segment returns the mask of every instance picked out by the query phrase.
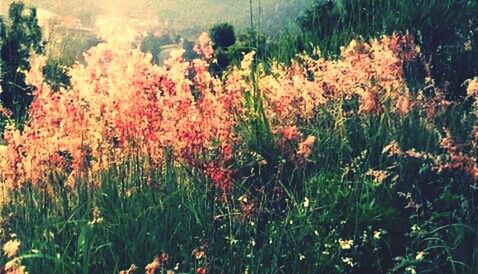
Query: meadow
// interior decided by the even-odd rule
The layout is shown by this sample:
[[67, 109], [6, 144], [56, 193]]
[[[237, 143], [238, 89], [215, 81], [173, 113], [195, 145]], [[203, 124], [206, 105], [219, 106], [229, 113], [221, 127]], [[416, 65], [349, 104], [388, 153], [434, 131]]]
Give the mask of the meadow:
[[[217, 61], [218, 49], [207, 32], [198, 35], [194, 45], [195, 58], [185, 58], [185, 50], [176, 49], [162, 66], [152, 63], [153, 56], [138, 49], [126, 49], [104, 41], [86, 51], [83, 60], [68, 68], [69, 86], [52, 87], [44, 77], [48, 56], [32, 53], [24, 79], [32, 89], [32, 100], [21, 120], [9, 107], [0, 105], [0, 126], [4, 128], [0, 140], [0, 264], [4, 273], [264, 273], [478, 273], [478, 76], [472, 62], [478, 54], [474, 10], [478, 5], [468, 0], [469, 23], [457, 19], [458, 1], [421, 1], [423, 16], [400, 1], [343, 1], [339, 1], [324, 14], [321, 0], [303, 17], [301, 34], [284, 32], [260, 49], [258, 39], [241, 52], [234, 51], [234, 59], [219, 75], [210, 69]], [[436, 33], [451, 28], [457, 37], [463, 32], [470, 35], [452, 39]], [[396, 11], [405, 12], [397, 20]]]

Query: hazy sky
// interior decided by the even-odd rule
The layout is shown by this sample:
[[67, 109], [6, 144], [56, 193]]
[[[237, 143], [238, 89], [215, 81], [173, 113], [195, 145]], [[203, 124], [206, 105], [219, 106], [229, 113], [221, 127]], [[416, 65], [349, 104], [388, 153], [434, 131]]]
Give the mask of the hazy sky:
[[[250, 10], [249, 0], [26, 0], [25, 2], [61, 15], [70, 15], [81, 18], [91, 18], [99, 15], [123, 17], [134, 17], [140, 19], [156, 18], [166, 23], [172, 28], [183, 29], [192, 27], [203, 28], [213, 23], [226, 21], [234, 24], [238, 27], [249, 26]], [[303, 9], [310, 6], [314, 0], [253, 0], [253, 9], [254, 19], [257, 23], [260, 10], [263, 31], [275, 31], [297, 17]], [[13, 0], [1, 0], [3, 8]]]

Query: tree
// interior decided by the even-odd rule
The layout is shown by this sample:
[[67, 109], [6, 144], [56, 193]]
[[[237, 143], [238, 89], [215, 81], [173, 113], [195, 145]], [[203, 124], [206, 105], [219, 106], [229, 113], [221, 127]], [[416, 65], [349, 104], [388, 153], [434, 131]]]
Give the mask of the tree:
[[25, 115], [26, 110], [32, 99], [31, 94], [32, 88], [25, 83], [25, 76], [24, 71], [30, 69], [29, 59], [32, 51], [38, 54], [42, 53], [44, 48], [44, 44], [42, 40], [41, 30], [38, 24], [35, 8], [26, 8], [22, 2], [14, 2], [9, 6], [8, 20], [7, 24], [0, 16], [0, 35], [3, 42], [0, 46], [1, 58], [0, 68], [1, 68], [1, 83], [2, 92], [0, 95], [0, 100], [4, 106], [8, 108], [12, 111], [17, 119]]
[[143, 40], [141, 43], [140, 47], [141, 51], [151, 53], [153, 57], [153, 63], [155, 64], [159, 64], [160, 60], [159, 55], [161, 52], [163, 46], [171, 44], [174, 44], [178, 42], [179, 38], [175, 37], [175, 39], [172, 39], [170, 34], [164, 34], [160, 36], [157, 36], [152, 33], [149, 33]]
[[185, 51], [184, 55], [183, 55], [185, 59], [189, 61], [194, 59], [199, 58], [199, 56], [194, 50], [194, 42], [187, 39], [184, 39], [182, 45]]
[[211, 39], [215, 48], [219, 47], [222, 48], [227, 48], [235, 44], [236, 40], [235, 32], [234, 31], [234, 27], [228, 23], [220, 23], [222, 24], [217, 24], [212, 27], [210, 31], [211, 37]]

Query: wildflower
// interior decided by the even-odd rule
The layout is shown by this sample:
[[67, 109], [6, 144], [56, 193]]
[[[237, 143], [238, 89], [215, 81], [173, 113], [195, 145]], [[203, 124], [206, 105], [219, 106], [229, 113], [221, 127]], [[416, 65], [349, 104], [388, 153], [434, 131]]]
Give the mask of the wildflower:
[[146, 274], [154, 274], [156, 270], [159, 270], [162, 266], [163, 264], [169, 260], [169, 256], [168, 254], [163, 252], [163, 253], [158, 256], [155, 257], [153, 261], [154, 262], [149, 263], [145, 268]]
[[286, 141], [291, 141], [295, 140], [299, 137], [299, 133], [300, 135], [298, 128], [295, 126], [291, 126], [293, 127], [288, 127], [283, 130], [282, 133]]
[[464, 50], [467, 51], [471, 51], [473, 48], [473, 44], [471, 40], [472, 39], [468, 39], [464, 44]]
[[192, 255], [198, 260], [203, 258], [207, 255], [206, 254], [203, 250], [199, 249], [195, 249], [194, 251], [193, 249]]
[[396, 111], [401, 115], [406, 115], [410, 110], [410, 100], [408, 97], [408, 96], [401, 95], [398, 99], [396, 103]]
[[467, 95], [470, 96], [474, 97], [474, 96], [478, 95], [478, 78], [474, 78], [466, 81], [465, 84], [467, 84]]
[[257, 202], [254, 200], [249, 200], [246, 198], [242, 200], [240, 204], [240, 213], [239, 218], [241, 222], [245, 222], [249, 220], [256, 212], [257, 208]]
[[[76, 64], [70, 70], [72, 87], [55, 93], [44, 82], [42, 71], [45, 59], [32, 60], [32, 67], [27, 76], [28, 83], [36, 87], [25, 128], [21, 133], [13, 127], [6, 130], [7, 156], [0, 155], [0, 175], [9, 186], [16, 187], [24, 183], [38, 184], [46, 181], [51, 174], [66, 176], [68, 186], [75, 186], [81, 174], [96, 174], [138, 156], [150, 159], [144, 168], [152, 170], [164, 164], [165, 148], [171, 149], [171, 158], [175, 163], [189, 165], [193, 168], [201, 168], [221, 194], [230, 193], [235, 172], [225, 165], [233, 158], [235, 144], [239, 142], [238, 123], [246, 117], [247, 110], [244, 100], [244, 93], [254, 90], [255, 83], [250, 78], [255, 52], [246, 54], [240, 65], [225, 74], [224, 81], [211, 76], [208, 71], [214, 52], [209, 36], [204, 32], [199, 38], [195, 49], [203, 59], [189, 62], [183, 58], [184, 50], [172, 51], [171, 57], [162, 68], [151, 65], [149, 56], [137, 50], [117, 49], [114, 44], [103, 43], [89, 50], [85, 55], [84, 65]], [[311, 135], [303, 141], [297, 126], [312, 122], [318, 109], [328, 103], [356, 96], [360, 98], [361, 112], [378, 112], [388, 100], [403, 112], [411, 108], [402, 64], [419, 53], [412, 36], [395, 34], [368, 42], [354, 41], [341, 52], [341, 58], [333, 61], [317, 56], [299, 56], [289, 67], [275, 62], [270, 73], [258, 65], [257, 85], [261, 91], [264, 113], [273, 131], [284, 135], [282, 139], [300, 142], [296, 150], [290, 143], [285, 153], [302, 164], [312, 155], [316, 139]], [[264, 158], [257, 161], [260, 165], [268, 165]], [[99, 214], [91, 223], [101, 222]], [[214, 159], [212, 163], [204, 163], [204, 159]], [[212, 151], [219, 155], [206, 155]], [[68, 157], [60, 155], [59, 151], [64, 152]]]
[[[4, 107], [0, 104], [0, 116], [3, 116], [7, 118], [11, 117], [13, 115], [12, 111]], [[1, 92], [1, 86], [0, 88], [0, 94]]]
[[205, 169], [205, 173], [210, 177], [214, 187], [221, 191], [222, 191], [223, 194], [228, 194], [232, 186], [232, 182], [233, 170], [215, 165], [216, 164], [209, 164]]
[[[208, 243], [204, 241], [201, 245], [201, 246], [193, 250], [191, 254], [193, 256], [198, 260], [203, 259], [207, 258], [205, 257], [207, 256], [206, 251], [208, 247]], [[228, 239], [231, 239], [227, 237], [225, 237]], [[234, 241], [232, 238], [231, 241]]]
[[349, 257], [345, 257], [347, 258], [342, 258], [343, 263], [346, 263], [344, 264], [351, 266], [349, 267], [353, 267], [355, 264], [353, 261], [353, 259]]
[[369, 90], [368, 90], [364, 92], [361, 102], [360, 111], [364, 113], [373, 113], [378, 111], [379, 109], [378, 96], [376, 92]]
[[212, 45], [209, 35], [205, 32], [199, 36], [197, 45], [194, 48], [195, 52], [201, 55], [207, 60], [211, 59], [213, 57], [214, 51]]
[[93, 218], [89, 223], [94, 225], [95, 224], [99, 224], [103, 222], [103, 217], [101, 216], [101, 212], [99, 208], [98, 207], [94, 207], [92, 211]]
[[297, 154], [305, 159], [309, 158], [312, 153], [313, 146], [314, 146], [316, 139], [314, 136], [308, 136], [305, 141], [301, 142], [298, 149]]
[[130, 274], [134, 273], [137, 269], [136, 265], [132, 264], [129, 268], [130, 269], [120, 271], [119, 274]]
[[388, 145], [383, 148], [382, 153], [383, 154], [390, 156], [393, 156], [400, 155], [403, 153], [400, 148], [397, 141], [393, 140], [395, 141], [390, 142]]
[[351, 248], [353, 244], [353, 240], [345, 240], [339, 239], [339, 242], [341, 249], [346, 250], [351, 249]]
[[[246, 54], [245, 54], [243, 59], [241, 62], [241, 69], [247, 72], [248, 71], [249, 71], [254, 60], [255, 52], [256, 51], [252, 51]], [[246, 75], [247, 77], [247, 74]]]
[[200, 267], [196, 269], [196, 273], [199, 274], [207, 274], [207, 272], [206, 268], [202, 267]]
[[158, 270], [161, 268], [161, 263], [155, 258], [152, 262], [147, 265], [146, 266], [145, 268], [146, 274], [153, 274]]
[[303, 204], [304, 208], [308, 208], [309, 206], [310, 201], [309, 200], [306, 196], [304, 199], [304, 200]]
[[374, 239], [379, 240], [381, 237], [381, 231], [374, 231], [373, 233], [373, 237]]
[[410, 273], [412, 274], [416, 274], [417, 273], [415, 269], [412, 267], [406, 267], [406, 269], [405, 270]]
[[242, 195], [238, 198], [238, 202], [239, 201], [243, 203], [247, 203], [248, 202], [247, 195]]
[[27, 272], [25, 270], [25, 266], [23, 266], [21, 265], [19, 260], [18, 259], [14, 259], [12, 260], [7, 262], [4, 267], [5, 272], [3, 273], [8, 274], [27, 274]]
[[368, 176], [372, 177], [373, 180], [376, 185], [379, 185], [383, 183], [383, 182], [389, 175], [386, 171], [380, 170], [370, 170], [365, 174]]
[[5, 243], [5, 244], [3, 247], [3, 249], [5, 256], [10, 257], [16, 256], [19, 250], [20, 244], [20, 242], [19, 241], [15, 239], [16, 240], [11, 240]]
[[417, 261], [423, 260], [426, 254], [424, 251], [421, 251], [417, 252], [417, 254], [415, 258]]
[[411, 228], [412, 231], [417, 231], [421, 229], [417, 224], [413, 224]]

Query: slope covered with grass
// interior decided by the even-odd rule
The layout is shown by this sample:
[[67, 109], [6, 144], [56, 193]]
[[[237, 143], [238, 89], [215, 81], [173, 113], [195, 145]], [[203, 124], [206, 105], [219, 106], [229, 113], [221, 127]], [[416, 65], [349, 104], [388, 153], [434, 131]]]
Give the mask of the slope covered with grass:
[[[100, 44], [86, 52], [84, 64], [76, 64], [70, 69], [71, 87], [53, 89], [47, 85], [42, 72], [47, 60], [40, 55], [30, 60], [31, 69], [25, 76], [35, 90], [28, 117], [21, 128], [10, 119], [8, 110], [0, 109], [6, 127], [0, 147], [1, 224], [0, 237], [3, 250], [0, 262], [5, 273], [206, 273], [474, 273], [478, 271], [477, 193], [478, 189], [478, 135], [477, 114], [478, 78], [469, 77], [462, 85], [466, 93], [460, 100], [452, 100], [425, 57], [436, 54], [423, 49], [423, 39], [409, 32], [380, 31], [360, 39], [348, 39], [335, 57], [316, 47], [285, 62], [257, 58], [254, 51], [245, 52], [238, 64], [227, 68], [221, 76], [213, 76], [208, 69], [217, 60], [208, 34], [199, 36], [194, 47], [198, 58], [186, 61], [183, 50], [172, 51], [171, 57], [162, 67], [152, 64], [152, 57], [136, 49], [120, 49], [109, 43]], [[414, 75], [411, 66], [422, 66], [421, 75]], [[409, 76], [421, 78], [422, 83], [414, 85]]]

